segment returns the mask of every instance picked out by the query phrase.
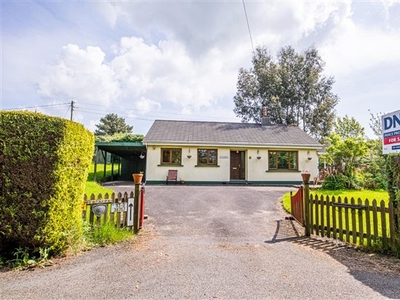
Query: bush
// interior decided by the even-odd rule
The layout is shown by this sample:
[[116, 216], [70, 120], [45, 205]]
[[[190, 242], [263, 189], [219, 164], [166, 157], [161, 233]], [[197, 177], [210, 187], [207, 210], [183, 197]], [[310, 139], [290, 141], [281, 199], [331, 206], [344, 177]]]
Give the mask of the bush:
[[341, 174], [337, 174], [339, 175], [329, 175], [329, 176], [325, 178], [324, 182], [322, 184], [322, 188], [328, 190], [342, 190], [347, 188], [347, 186], [348, 178], [345, 176]]
[[81, 207], [87, 175], [93, 152], [94, 142], [93, 134], [86, 130], [82, 125], [59, 118], [52, 117], [30, 112], [0, 112], [0, 180], [0, 246], [0, 251], [4, 254], [18, 248], [29, 249], [30, 252], [38, 252], [40, 248], [47, 248], [53, 253], [60, 253], [80, 239], [83, 233], [81, 215]]

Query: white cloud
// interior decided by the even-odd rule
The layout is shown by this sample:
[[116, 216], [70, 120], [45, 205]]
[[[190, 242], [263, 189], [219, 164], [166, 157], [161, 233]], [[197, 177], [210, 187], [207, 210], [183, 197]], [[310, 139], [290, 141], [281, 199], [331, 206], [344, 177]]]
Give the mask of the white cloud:
[[46, 75], [38, 82], [38, 94], [45, 98], [72, 100], [107, 105], [119, 97], [120, 91], [118, 83], [115, 79], [114, 72], [104, 61], [105, 55], [99, 47], [87, 47], [86, 50], [80, 48], [76, 45], [70, 44], [62, 48], [62, 52], [57, 64], [48, 67]]
[[[224, 120], [232, 118], [234, 105], [232, 99], [236, 91], [238, 69], [251, 67], [251, 46], [242, 1], [141, 1], [127, 2], [103, 1], [99, 2], [88, 2], [79, 6], [75, 3], [26, 4], [33, 16], [29, 19], [19, 5], [8, 4], [3, 24], [3, 96], [6, 108], [15, 106], [11, 102], [29, 106], [29, 102], [44, 105], [54, 99], [64, 103], [73, 100], [77, 102], [76, 119], [81, 117], [88, 124], [91, 117], [112, 111], [144, 122], [146, 126], [151, 125], [151, 118], [178, 118], [201, 119], [201, 114], [206, 117]], [[400, 2], [396, 0], [366, 1], [347, 0], [341, 1], [245, 1], [254, 45], [266, 45], [274, 56], [282, 46], [291, 45], [299, 52], [314, 44], [326, 63], [326, 74], [336, 77], [335, 92], [343, 99], [347, 97], [345, 111], [352, 105], [357, 106], [356, 96], [378, 94], [381, 87], [376, 85], [378, 79], [390, 83], [390, 87], [398, 86], [395, 78], [399, 77], [396, 68], [400, 63]], [[397, 92], [392, 88], [386, 88], [385, 95], [375, 96], [397, 105]], [[85, 112], [79, 110], [79, 102], [90, 103]], [[376, 78], [369, 75], [376, 72]], [[56, 112], [64, 116], [66, 112]]]
[[38, 93], [43, 97], [73, 99], [78, 101], [108, 105], [112, 103], [118, 107], [131, 107], [146, 112], [167, 108], [171, 106], [195, 112], [214, 103], [231, 92], [235, 84], [238, 67], [234, 61], [216, 48], [211, 49], [204, 57], [197, 59], [190, 57], [182, 43], [174, 40], [163, 40], [156, 45], [152, 44], [148, 45], [141, 38], [133, 37], [123, 37], [118, 45], [113, 45], [114, 56], [109, 62], [105, 61], [105, 54], [99, 47], [88, 47], [82, 50], [76, 45], [68, 45], [64, 47], [57, 64], [49, 67], [46, 74], [39, 82]]
[[140, 114], [144, 115], [150, 112], [157, 111], [158, 111], [161, 109], [161, 105], [159, 102], [151, 100], [152, 99], [146, 99], [145, 97], [141, 97], [139, 101], [136, 102], [135, 107], [138, 111]]
[[342, 21], [335, 31], [335, 33], [330, 40], [325, 43], [320, 49], [323, 57], [327, 64], [327, 72], [336, 76], [351, 76], [356, 73], [370, 69], [380, 64], [388, 65], [394, 62], [400, 62], [400, 31], [384, 31], [378, 28], [373, 29], [361, 27], [356, 24], [349, 18]]

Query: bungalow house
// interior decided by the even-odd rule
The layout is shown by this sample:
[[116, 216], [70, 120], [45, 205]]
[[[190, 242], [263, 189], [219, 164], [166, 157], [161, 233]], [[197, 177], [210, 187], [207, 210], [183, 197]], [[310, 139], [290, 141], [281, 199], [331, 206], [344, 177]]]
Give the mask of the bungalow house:
[[232, 183], [255, 184], [297, 184], [301, 182], [300, 172], [307, 170], [312, 178], [318, 174], [318, 157], [317, 152], [322, 146], [298, 127], [294, 126], [268, 125], [267, 121], [262, 124], [188, 121], [156, 120], [149, 130], [143, 141], [146, 148], [146, 178], [147, 184], [160, 184], [165, 183], [169, 170], [177, 170], [177, 180], [192, 184], [227, 184]]

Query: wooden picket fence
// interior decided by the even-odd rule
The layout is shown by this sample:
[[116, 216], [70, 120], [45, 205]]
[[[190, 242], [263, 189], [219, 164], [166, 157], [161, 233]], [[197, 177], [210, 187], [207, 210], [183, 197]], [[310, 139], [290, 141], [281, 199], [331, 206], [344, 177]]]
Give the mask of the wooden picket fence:
[[[83, 205], [82, 217], [84, 221], [87, 221], [91, 226], [95, 225], [100, 225], [107, 222], [115, 224], [118, 227], [127, 227], [127, 215], [129, 211], [128, 203], [130, 199], [134, 198], [134, 193], [133, 191], [128, 194], [126, 191], [124, 194], [120, 193], [117, 194], [113, 193], [110, 196], [107, 192], [105, 195], [100, 194], [96, 197], [93, 193], [89, 199], [85, 194]], [[98, 208], [99, 212], [97, 217], [95, 213]]]
[[384, 249], [395, 249], [399, 242], [399, 232], [396, 232], [396, 222], [400, 212], [400, 208], [394, 208], [392, 201], [388, 205], [382, 200], [379, 204], [375, 199], [371, 203], [368, 199], [363, 201], [359, 198], [358, 200], [338, 197], [338, 198], [326, 196], [310, 195], [310, 227], [311, 233], [325, 237], [336, 239], [353, 244], [367, 246], [369, 247], [378, 245]]

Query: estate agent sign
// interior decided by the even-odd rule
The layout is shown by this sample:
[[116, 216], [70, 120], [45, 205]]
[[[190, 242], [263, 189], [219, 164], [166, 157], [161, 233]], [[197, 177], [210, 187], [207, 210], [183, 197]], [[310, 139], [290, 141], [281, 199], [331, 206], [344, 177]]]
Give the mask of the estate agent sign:
[[382, 140], [383, 146], [383, 154], [396, 153], [400, 153], [400, 110], [393, 112], [382, 116], [382, 132], [383, 136]]

